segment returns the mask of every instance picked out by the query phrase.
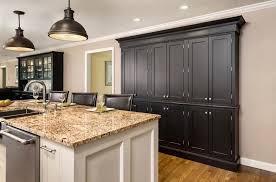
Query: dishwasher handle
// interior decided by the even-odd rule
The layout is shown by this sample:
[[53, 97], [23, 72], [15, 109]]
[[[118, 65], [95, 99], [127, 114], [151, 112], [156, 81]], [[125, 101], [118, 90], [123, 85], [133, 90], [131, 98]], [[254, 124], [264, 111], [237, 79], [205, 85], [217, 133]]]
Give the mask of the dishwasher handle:
[[3, 135], [17, 141], [18, 142], [24, 145], [26, 145], [31, 144], [35, 142], [35, 139], [26, 140], [16, 136], [8, 132], [10, 131], [7, 129], [3, 130], [1, 130], [0, 133], [0, 135]]

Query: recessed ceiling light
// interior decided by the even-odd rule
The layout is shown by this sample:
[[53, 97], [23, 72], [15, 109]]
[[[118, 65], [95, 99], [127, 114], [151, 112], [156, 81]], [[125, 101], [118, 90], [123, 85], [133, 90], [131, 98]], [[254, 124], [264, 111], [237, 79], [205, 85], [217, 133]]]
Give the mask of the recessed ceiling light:
[[190, 7], [187, 5], [183, 5], [178, 8], [182, 10], [186, 10]]
[[134, 18], [133, 21], [136, 22], [140, 22], [142, 20], [139, 18]]

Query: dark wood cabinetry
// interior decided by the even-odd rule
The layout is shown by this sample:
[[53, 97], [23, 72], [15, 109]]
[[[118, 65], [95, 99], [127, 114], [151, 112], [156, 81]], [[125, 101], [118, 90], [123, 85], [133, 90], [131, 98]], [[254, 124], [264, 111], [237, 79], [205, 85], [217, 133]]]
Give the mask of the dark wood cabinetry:
[[148, 112], [162, 115], [159, 124], [159, 145], [160, 151], [184, 157], [201, 162], [231, 170], [236, 170], [239, 165], [239, 126], [238, 122], [239, 102], [238, 87], [239, 57], [238, 53], [239, 47], [239, 36], [241, 27], [245, 22], [241, 16], [232, 18], [158, 32], [133, 37], [123, 38], [118, 40], [122, 49], [122, 93], [130, 94], [134, 94], [134, 110], [138, 112]]
[[208, 37], [203, 37], [205, 38], [201, 38], [189, 40], [189, 100], [190, 102], [199, 103], [207, 103], [209, 98], [208, 95], [208, 84], [209, 86], [208, 77], [209, 69], [208, 48]]
[[134, 48], [127, 48], [122, 51], [122, 88], [122, 92], [127, 94], [131, 94], [135, 93], [135, 63], [134, 52]]
[[167, 44], [167, 93], [166, 98], [173, 99], [178, 99], [182, 100], [184, 96], [184, 41], [173, 41], [168, 43]]
[[179, 147], [183, 147], [184, 143], [185, 131], [185, 125], [186, 119], [184, 114], [184, 110], [183, 106], [171, 104], [168, 104], [166, 107], [166, 117], [167, 125], [166, 129], [167, 133], [167, 141], [169, 145], [173, 145]]
[[19, 89], [20, 91], [24, 90], [25, 85], [31, 80], [41, 80], [48, 83], [45, 84], [48, 86], [47, 90], [54, 90], [56, 91], [63, 90], [63, 52], [47, 52], [49, 53], [45, 53], [41, 54], [22, 57], [18, 57], [18, 63], [19, 67], [18, 68], [19, 76], [18, 83]]
[[151, 92], [150, 96], [153, 98], [161, 99], [166, 97], [167, 93], [167, 48], [165, 43], [160, 43], [162, 44], [157, 44], [152, 46], [151, 51], [152, 55], [151, 64], [151, 74], [152, 72], [151, 79], [152, 82], [151, 87]]
[[208, 137], [210, 138], [209, 148], [211, 155], [224, 159], [226, 159], [230, 160], [233, 156], [233, 141], [234, 137], [233, 132], [233, 127], [235, 124], [233, 120], [233, 111], [216, 109], [218, 110], [211, 109], [213, 110], [209, 110], [209, 122], [210, 134], [212, 134]]
[[209, 123], [208, 114], [209, 116], [208, 110], [200, 108], [194, 108], [188, 111], [189, 114], [188, 119], [188, 149], [195, 152], [200, 153], [205, 153], [207, 154], [209, 150]]
[[147, 97], [148, 95], [148, 82], [149, 84], [148, 75], [149, 77], [148, 72], [149, 56], [148, 51], [149, 53], [149, 49], [146, 45], [145, 47], [141, 47], [135, 48], [135, 82], [136, 96], [139, 97]]
[[232, 35], [229, 34], [225, 35], [211, 36], [209, 39], [209, 62], [210, 60], [209, 67], [209, 102], [211, 102], [217, 104], [227, 104], [231, 105], [232, 103], [232, 47]]

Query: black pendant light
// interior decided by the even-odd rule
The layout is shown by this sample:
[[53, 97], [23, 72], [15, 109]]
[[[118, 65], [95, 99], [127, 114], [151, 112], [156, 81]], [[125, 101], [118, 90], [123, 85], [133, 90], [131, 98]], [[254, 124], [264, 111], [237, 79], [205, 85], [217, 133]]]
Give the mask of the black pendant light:
[[57, 22], [53, 25], [52, 26], [48, 34], [48, 36], [54, 39], [72, 41], [83, 41], [88, 39], [88, 35], [87, 35], [86, 31], [82, 25], [74, 20], [74, 12], [70, 7], [70, 0], [68, 0], [68, 8], [64, 10], [65, 15], [63, 20], [61, 20]]
[[35, 48], [32, 42], [28, 39], [24, 37], [23, 32], [24, 30], [21, 29], [20, 24], [20, 15], [24, 15], [25, 13], [21, 11], [14, 11], [14, 13], [18, 15], [19, 26], [16, 30], [16, 35], [8, 40], [4, 45], [3, 48], [7, 50], [15, 51], [24, 52], [34, 51], [35, 49]]

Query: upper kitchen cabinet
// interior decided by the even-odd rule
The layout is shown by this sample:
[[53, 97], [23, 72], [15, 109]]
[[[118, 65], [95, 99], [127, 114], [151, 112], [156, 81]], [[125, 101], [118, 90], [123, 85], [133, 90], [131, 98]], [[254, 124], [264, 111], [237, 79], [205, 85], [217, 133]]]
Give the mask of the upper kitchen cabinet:
[[128, 48], [122, 50], [122, 93], [129, 94], [135, 94], [135, 63], [134, 48]]
[[184, 81], [188, 78], [184, 78], [185, 66], [184, 62], [188, 60], [184, 58], [189, 54], [187, 54], [187, 50], [184, 41], [172, 41], [167, 44], [167, 52], [168, 50], [167, 57], [167, 91], [166, 98], [169, 99], [176, 100], [180, 100], [184, 101], [183, 98], [185, 97], [184, 86]]
[[215, 105], [237, 107], [239, 103], [238, 87], [239, 87], [238, 75], [239, 69], [239, 39], [240, 29], [245, 22], [242, 17], [234, 17], [226, 19], [195, 25], [141, 35], [124, 38], [118, 40], [122, 49], [122, 93], [133, 93], [138, 98], [150, 101], [160, 101], [217, 106]]
[[231, 105], [233, 96], [232, 91], [232, 86], [235, 82], [232, 78], [233, 67], [232, 66], [233, 51], [232, 46], [232, 34], [226, 34], [224, 35], [215, 35], [208, 37], [203, 38], [193, 39], [189, 41], [189, 101], [193, 103], [207, 103], [217, 105]]
[[18, 69], [19, 75], [18, 73], [19, 79], [18, 77], [19, 90], [24, 90], [25, 85], [31, 80], [40, 80], [44, 81], [46, 85], [48, 90], [54, 90], [56, 91], [63, 90], [63, 52], [47, 52], [49, 53], [44, 53], [36, 55], [27, 56], [18, 58], [18, 65], [19, 65]]
[[208, 101], [208, 88], [209, 58], [208, 53], [209, 55], [208, 48], [209, 44], [208, 43], [208, 37], [203, 37], [205, 38], [200, 38], [189, 40], [189, 100], [190, 102], [203, 103], [207, 103]]
[[232, 64], [232, 38], [230, 33], [225, 35], [211, 36], [209, 39], [209, 98], [209, 102], [217, 104], [223, 104], [228, 105], [232, 103], [232, 69], [233, 71]]
[[150, 78], [152, 83], [151, 86], [150, 99], [175, 100], [186, 101], [188, 94], [188, 77], [187, 73], [188, 63], [188, 41], [181, 41], [171, 41], [167, 43], [153, 44], [151, 48], [151, 69], [150, 69], [152, 77]]
[[167, 44], [165, 43], [161, 43], [159, 44], [153, 45], [151, 51], [152, 56], [151, 61], [151, 82], [152, 80], [151, 90], [150, 94], [152, 98], [154, 98], [161, 99], [166, 97], [167, 93], [167, 48]]
[[148, 97], [149, 93], [149, 64], [150, 60], [149, 47], [147, 46], [143, 46], [141, 47], [137, 47], [134, 49], [135, 53], [135, 96], [144, 98]]

